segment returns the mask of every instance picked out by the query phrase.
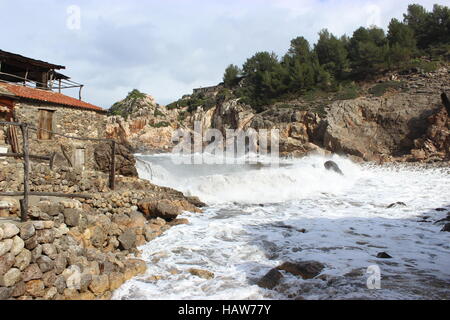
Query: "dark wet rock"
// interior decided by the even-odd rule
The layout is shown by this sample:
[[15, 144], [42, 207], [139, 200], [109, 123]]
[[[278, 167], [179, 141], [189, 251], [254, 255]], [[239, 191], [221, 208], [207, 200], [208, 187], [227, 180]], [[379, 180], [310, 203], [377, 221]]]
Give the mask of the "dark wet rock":
[[295, 263], [287, 262], [282, 264], [281, 266], [277, 267], [278, 270], [282, 270], [297, 276], [301, 276], [304, 279], [311, 279], [315, 277], [320, 274], [325, 267], [322, 263], [315, 261], [304, 261]]
[[441, 231], [444, 232], [450, 232], [450, 223], [449, 223], [445, 224], [445, 225]]
[[348, 277], [353, 278], [362, 277], [365, 273], [365, 269], [353, 269], [353, 270], [345, 274], [344, 277]]
[[437, 221], [433, 224], [439, 225], [443, 225], [447, 223], [448, 222], [450, 222], [450, 216], [448, 216], [445, 218]]
[[391, 256], [385, 252], [381, 252], [377, 254], [377, 258], [384, 259], [392, 259], [392, 256]]
[[390, 204], [387, 208], [389, 209], [399, 207], [406, 207], [407, 205], [403, 202], [398, 202]]
[[118, 239], [121, 246], [124, 250], [128, 250], [134, 247], [135, 247], [136, 241], [136, 234], [131, 229], [127, 229]]
[[325, 169], [329, 171], [333, 171], [341, 175], [343, 175], [343, 173], [337, 164], [333, 161], [328, 161], [324, 163], [324, 165]]
[[276, 286], [277, 286], [279, 282], [282, 278], [283, 277], [281, 273], [281, 272], [276, 269], [272, 269], [263, 277], [258, 281], [257, 285], [262, 288], [268, 289], [272, 289]]
[[208, 206], [197, 197], [193, 196], [190, 197], [186, 197], [186, 200], [195, 206], [199, 208], [202, 208]]
[[442, 212], [447, 210], [448, 209], [442, 208], [436, 208], [435, 211]]

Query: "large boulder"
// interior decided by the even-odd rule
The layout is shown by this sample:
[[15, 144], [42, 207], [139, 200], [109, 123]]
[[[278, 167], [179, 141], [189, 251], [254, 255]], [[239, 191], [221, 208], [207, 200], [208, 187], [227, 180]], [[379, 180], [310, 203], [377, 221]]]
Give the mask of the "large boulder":
[[147, 218], [161, 218], [167, 221], [170, 221], [176, 219], [178, 215], [179, 215], [183, 212], [181, 208], [175, 205], [172, 201], [168, 200], [152, 201], [142, 200], [138, 205], [139, 209], [144, 213]]
[[328, 124], [324, 137], [324, 145], [327, 149], [336, 153], [348, 154], [368, 160], [376, 160], [383, 155], [402, 155], [408, 153], [414, 146], [414, 140], [424, 135], [428, 127], [427, 120], [441, 104], [439, 95], [421, 94], [417, 93], [413, 95], [406, 93], [398, 93], [387, 97], [367, 98], [360, 98], [353, 100], [340, 101], [332, 104], [326, 119]]
[[[138, 175], [137, 171], [135, 167], [136, 162], [135, 158], [133, 154], [128, 148], [121, 144], [116, 144], [116, 157], [115, 161], [116, 165], [116, 172], [121, 175], [126, 176], [132, 176], [137, 177]], [[94, 157], [96, 166], [96, 170], [98, 170], [106, 173], [110, 172], [111, 156], [111, 143], [104, 143], [96, 146], [94, 152]]]
[[279, 282], [282, 278], [283, 276], [279, 270], [275, 269], [271, 269], [267, 274], [258, 281], [257, 285], [260, 287], [267, 289], [272, 289], [276, 286], [277, 286]]

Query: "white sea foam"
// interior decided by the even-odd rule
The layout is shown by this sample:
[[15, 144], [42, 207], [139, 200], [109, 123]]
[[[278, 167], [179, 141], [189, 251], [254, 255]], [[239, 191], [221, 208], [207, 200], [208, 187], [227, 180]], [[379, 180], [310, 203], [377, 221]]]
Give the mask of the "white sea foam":
[[[425, 169], [361, 166], [336, 156], [332, 157], [344, 172], [344, 176], [324, 170], [323, 164], [327, 159], [320, 157], [309, 157], [297, 160], [283, 160], [278, 168], [270, 167], [268, 159], [260, 159], [261, 165], [217, 166], [182, 166], [173, 164], [170, 159], [173, 155], [140, 156], [137, 166], [140, 176], [160, 185], [168, 186], [198, 197], [210, 205], [203, 214], [184, 213], [191, 223], [173, 228], [161, 237], [143, 246], [143, 258], [147, 260], [149, 268], [146, 276], [129, 281], [113, 295], [117, 299], [286, 299], [301, 296], [308, 299], [386, 298], [393, 299], [450, 298], [450, 254], [449, 233], [440, 232], [442, 226], [418, 222], [424, 214], [432, 221], [445, 217], [445, 212], [437, 212], [435, 208], [450, 206], [450, 177], [448, 169]], [[268, 271], [284, 261], [316, 260], [326, 264], [324, 274], [330, 276], [330, 281], [315, 279], [306, 281], [285, 273], [282, 283], [273, 290], [261, 289], [254, 283]], [[364, 273], [369, 265], [380, 265], [382, 290], [369, 290], [366, 285], [366, 276], [343, 276], [356, 269]], [[191, 267], [214, 271], [215, 279], [206, 280], [190, 275], [187, 271]], [[375, 258], [380, 251], [388, 252], [393, 258], [386, 260]], [[408, 206], [387, 209], [388, 204], [402, 201]], [[152, 275], [163, 276], [159, 281], [142, 281]], [[174, 268], [180, 271], [176, 275], [169, 272]]]

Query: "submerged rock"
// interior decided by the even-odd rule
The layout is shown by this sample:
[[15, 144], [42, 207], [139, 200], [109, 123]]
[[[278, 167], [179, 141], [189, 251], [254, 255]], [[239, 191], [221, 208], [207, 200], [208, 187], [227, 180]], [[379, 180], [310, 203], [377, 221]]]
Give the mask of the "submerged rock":
[[209, 280], [214, 278], [215, 277], [214, 273], [210, 272], [210, 271], [198, 269], [192, 268], [188, 270], [189, 273], [195, 276], [197, 276], [201, 278]]
[[325, 267], [322, 263], [315, 261], [304, 261], [295, 263], [287, 262], [283, 263], [281, 266], [277, 267], [278, 270], [282, 270], [290, 273], [297, 276], [301, 276], [304, 279], [311, 279], [315, 277], [320, 274]]
[[381, 252], [377, 254], [377, 258], [384, 259], [392, 259], [392, 256], [391, 256], [385, 252]]
[[282, 278], [283, 276], [279, 270], [275, 269], [271, 269], [267, 274], [258, 281], [257, 285], [262, 288], [268, 289], [272, 289], [276, 286], [277, 286], [279, 282]]
[[449, 223], [445, 224], [445, 225], [441, 231], [444, 232], [450, 232], [450, 223]]
[[403, 202], [398, 202], [390, 204], [387, 208], [389, 209], [399, 207], [406, 207], [407, 205]]

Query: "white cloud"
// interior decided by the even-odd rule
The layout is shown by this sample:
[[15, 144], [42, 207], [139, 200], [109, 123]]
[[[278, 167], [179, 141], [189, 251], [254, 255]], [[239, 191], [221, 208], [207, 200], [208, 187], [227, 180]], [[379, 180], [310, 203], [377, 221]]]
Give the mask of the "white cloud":
[[[161, 103], [168, 103], [191, 91], [193, 87], [211, 85], [220, 82], [225, 67], [231, 63], [240, 65], [257, 51], [273, 51], [280, 55], [284, 54], [293, 38], [302, 35], [312, 42], [316, 41], [318, 30], [325, 28], [338, 35], [351, 34], [357, 27], [375, 23], [385, 28], [392, 17], [401, 18], [410, 1], [370, 0], [197, 0], [137, 0], [123, 1], [119, 0], [75, 1], [48, 0], [32, 1], [26, 0], [0, 1], [0, 11], [10, 13], [2, 16], [2, 24], [12, 27], [2, 34], [2, 49], [67, 66], [66, 73], [76, 81], [84, 83], [86, 100], [107, 108], [135, 87], [152, 95]], [[74, 4], [81, 8], [81, 30], [67, 30], [67, 7]], [[430, 9], [436, 0], [415, 1]]]

